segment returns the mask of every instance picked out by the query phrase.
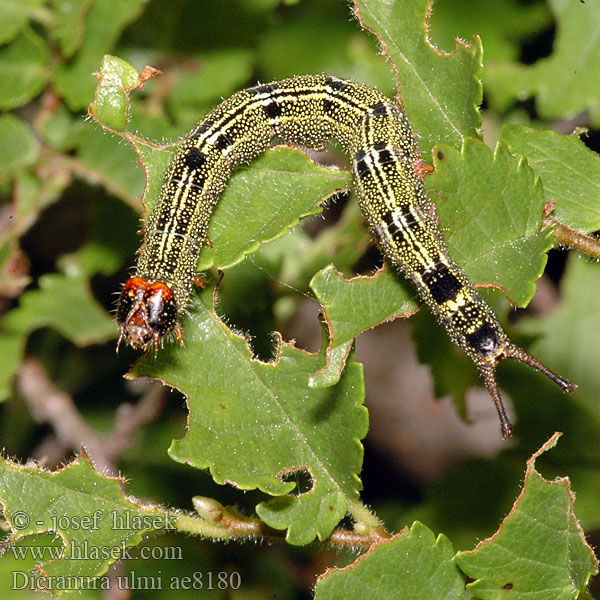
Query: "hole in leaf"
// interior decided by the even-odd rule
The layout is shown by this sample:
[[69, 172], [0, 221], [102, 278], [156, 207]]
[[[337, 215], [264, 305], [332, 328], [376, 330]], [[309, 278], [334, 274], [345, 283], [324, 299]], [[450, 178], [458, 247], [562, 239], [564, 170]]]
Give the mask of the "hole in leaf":
[[314, 480], [308, 468], [304, 467], [298, 467], [298, 468], [290, 470], [280, 474], [280, 479], [285, 482], [294, 482], [297, 486], [292, 490], [291, 495], [298, 496], [310, 492], [314, 485]]

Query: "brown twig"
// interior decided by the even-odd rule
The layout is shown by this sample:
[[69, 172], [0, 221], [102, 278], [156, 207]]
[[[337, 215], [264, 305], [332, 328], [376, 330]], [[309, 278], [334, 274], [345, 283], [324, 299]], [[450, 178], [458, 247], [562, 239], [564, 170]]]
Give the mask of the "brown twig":
[[114, 461], [131, 445], [133, 434], [140, 428], [147, 423], [154, 420], [160, 413], [164, 404], [165, 394], [165, 388], [157, 382], [153, 382], [147, 389], [139, 401], [134, 405], [127, 403], [121, 404], [117, 411], [112, 432], [106, 437], [107, 455]]
[[17, 377], [17, 385], [34, 418], [39, 422], [51, 424], [54, 434], [39, 445], [33, 457], [45, 463], [54, 464], [60, 461], [68, 450], [79, 450], [82, 446], [99, 471], [108, 474], [115, 474], [114, 464], [119, 456], [131, 443], [133, 433], [140, 427], [157, 416], [162, 406], [164, 397], [163, 389], [158, 385], [152, 385], [136, 405], [124, 404], [118, 409], [112, 432], [105, 436], [97, 432], [86, 423], [69, 395], [56, 387], [49, 378], [42, 364], [33, 358], [27, 358], [20, 367]]
[[597, 259], [600, 259], [600, 239], [596, 237], [576, 230], [571, 228], [554, 218], [551, 214], [554, 209], [555, 205], [554, 201], [550, 201], [545, 204], [542, 223], [544, 227], [555, 226], [553, 234], [560, 244], [583, 252]]
[[27, 358], [20, 367], [17, 377], [17, 385], [29, 408], [33, 417], [40, 423], [48, 423], [52, 426], [57, 442], [62, 449], [77, 449], [82, 445], [99, 471], [112, 473], [113, 469], [112, 463], [105, 454], [105, 443], [103, 437], [90, 428], [77, 410], [70, 396], [64, 392], [55, 387], [48, 377], [43, 365], [35, 359]]

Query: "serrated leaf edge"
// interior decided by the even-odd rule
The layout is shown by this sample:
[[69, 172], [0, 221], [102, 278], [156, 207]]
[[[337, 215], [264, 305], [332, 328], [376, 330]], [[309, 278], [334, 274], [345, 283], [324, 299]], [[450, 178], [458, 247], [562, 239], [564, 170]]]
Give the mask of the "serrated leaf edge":
[[[456, 555], [460, 565], [460, 557], [475, 554], [480, 547], [495, 540], [504, 530], [505, 525], [519, 509], [520, 504], [527, 492], [528, 487], [527, 482], [530, 477], [536, 477], [547, 484], [564, 487], [568, 495], [569, 507], [569, 516], [574, 524], [582, 543], [588, 550], [595, 566], [591, 574], [598, 574], [599, 570], [599, 562], [590, 546], [586, 543], [585, 534], [574, 513], [574, 509], [575, 495], [570, 486], [570, 479], [566, 477], [557, 478], [552, 481], [545, 479], [535, 468], [535, 463], [537, 458], [554, 447], [563, 433], [556, 432], [527, 460], [524, 480], [524, 484], [519, 495], [513, 504], [511, 509], [498, 528], [496, 532], [488, 538], [482, 540], [471, 550], [458, 552]], [[480, 580], [476, 578], [474, 582]]]
[[[0, 461], [4, 462], [10, 470], [29, 470], [33, 469], [51, 476], [56, 476], [70, 468], [76, 467], [82, 460], [88, 463], [93, 472], [102, 478], [116, 481], [118, 485], [118, 492], [124, 500], [131, 505], [131, 510], [150, 513], [157, 511], [163, 514], [164, 510], [157, 505], [152, 503], [143, 504], [136, 498], [124, 492], [123, 486], [126, 482], [125, 478], [119, 475], [114, 476], [102, 473], [96, 469], [93, 461], [83, 447], [78, 454], [68, 463], [52, 471], [39, 464], [21, 464], [0, 455]], [[0, 498], [0, 504], [5, 517], [11, 528], [11, 535], [5, 540], [0, 543], [0, 557], [4, 552], [5, 548], [9, 545], [29, 536], [50, 533], [60, 537], [64, 548], [68, 548], [68, 542], [62, 531], [46, 527], [30, 531], [16, 529], [12, 526], [6, 505]], [[127, 547], [134, 547], [143, 541], [143, 535], [153, 530], [149, 529], [136, 529], [131, 537], [124, 541]], [[44, 577], [49, 576], [43, 567], [65, 559], [58, 558], [37, 563], [34, 568], [37, 573]], [[108, 559], [100, 564], [100, 570], [88, 577], [93, 578], [100, 576], [107, 571], [111, 563]]]
[[[478, 35], [474, 34], [474, 43], [471, 44], [459, 38], [455, 38], [455, 48], [451, 51], [442, 51], [432, 42], [429, 35], [430, 27], [430, 22], [433, 6], [435, 0], [429, 0], [425, 15], [424, 26], [424, 40], [431, 50], [440, 56], [450, 56], [458, 54], [460, 47], [470, 50], [474, 50], [480, 58], [480, 71], [483, 67], [481, 60], [483, 53], [482, 42]], [[353, 13], [359, 22], [360, 26], [366, 31], [374, 35], [381, 47], [381, 55], [391, 64], [394, 74], [396, 82], [397, 92], [395, 97], [398, 103], [403, 106], [401, 95], [402, 86], [399, 72], [395, 62], [391, 57], [388, 51], [387, 45], [382, 35], [375, 30], [367, 26], [363, 20], [357, 0], [352, 0], [353, 4]], [[478, 91], [479, 102], [481, 102], [483, 95], [483, 85], [480, 77], [474, 72], [473, 75], [473, 81]], [[473, 106], [478, 117], [479, 124], [476, 131], [481, 135], [481, 111], [476, 103]], [[446, 119], [456, 133], [458, 137], [464, 139], [461, 131], [457, 129], [451, 119]], [[439, 107], [440, 113], [446, 117], [445, 111], [439, 103], [435, 102]], [[436, 96], [430, 93], [431, 98]]]
[[[334, 328], [331, 318], [327, 315], [327, 306], [321, 303], [323, 318], [329, 333], [329, 342], [325, 353], [326, 359], [325, 365], [320, 369], [311, 375], [311, 379], [319, 376], [328, 371], [331, 366], [333, 348], [354, 341], [352, 340], [346, 340], [341, 344], [335, 339]], [[377, 280], [381, 274], [389, 272], [389, 268], [385, 262], [375, 273], [368, 275], [358, 275], [347, 278], [337, 269], [332, 262], [314, 275], [309, 285], [314, 290], [312, 285], [315, 278], [324, 272], [327, 271], [343, 282], [348, 283], [367, 280]], [[407, 312], [397, 313], [359, 331], [353, 339], [362, 333], [385, 323], [391, 322], [399, 318], [409, 318], [420, 310], [421, 306], [419, 305], [414, 309]], [[347, 359], [351, 351], [351, 344], [349, 344], [347, 351], [342, 359], [341, 366], [339, 373], [340, 376], [346, 364]]]

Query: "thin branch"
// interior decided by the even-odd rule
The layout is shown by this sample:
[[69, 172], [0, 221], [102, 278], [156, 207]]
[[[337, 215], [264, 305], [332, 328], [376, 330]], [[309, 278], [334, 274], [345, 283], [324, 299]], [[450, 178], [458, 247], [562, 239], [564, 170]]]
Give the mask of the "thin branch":
[[[277, 540], [284, 541], [287, 531], [273, 529], [257, 518], [250, 518], [238, 516], [232, 517], [225, 517], [216, 524], [192, 515], [185, 514], [169, 513], [173, 518], [173, 526], [180, 531], [215, 539], [237, 540], [241, 541], [248, 538], [269, 540], [273, 541]], [[335, 530], [323, 542], [340, 548], [367, 549], [377, 542], [392, 537], [387, 533], [383, 536], [373, 530], [366, 534], [340, 528]]]
[[144, 425], [156, 419], [163, 408], [165, 397], [165, 387], [154, 381], [147, 389], [141, 398], [135, 405], [124, 403], [119, 406], [116, 414], [112, 432], [106, 438], [107, 454], [114, 462], [126, 449], [131, 446], [134, 433]]
[[99, 471], [113, 473], [113, 468], [112, 462], [105, 453], [106, 444], [102, 436], [89, 427], [78, 411], [69, 395], [55, 387], [48, 377], [43, 365], [37, 360], [27, 357], [19, 369], [17, 379], [17, 385], [29, 408], [33, 417], [40, 423], [49, 423], [54, 430], [58, 444], [63, 448], [78, 449], [82, 444]]
[[555, 205], [553, 201], [548, 201], [544, 207], [543, 220], [543, 224], [546, 228], [554, 224], [555, 228], [553, 234], [560, 244], [583, 252], [592, 257], [600, 260], [600, 239], [594, 236], [578, 231], [567, 226], [556, 219], [550, 214], [554, 209]]
[[[212, 498], [194, 497], [193, 504], [200, 516], [169, 512], [169, 516], [173, 519], [173, 526], [181, 531], [216, 539], [242, 540], [249, 538], [275, 540], [284, 540], [287, 531], [273, 529], [257, 518], [243, 516], [222, 505]], [[368, 549], [374, 543], [391, 537], [375, 517], [363, 507], [377, 526], [361, 529], [365, 522], [358, 523], [358, 530], [335, 529], [327, 539], [322, 542], [339, 547]]]
[[100, 434], [88, 425], [77, 409], [71, 397], [53, 384], [49, 378], [42, 364], [33, 358], [27, 358], [20, 367], [17, 378], [18, 388], [29, 408], [32, 415], [38, 422], [51, 424], [55, 436], [48, 437], [37, 449], [35, 457], [47, 463], [54, 464], [62, 459], [66, 450], [78, 450], [83, 446], [99, 472], [115, 474], [114, 464], [123, 451], [131, 445], [133, 434], [146, 423], [155, 419], [160, 412], [164, 402], [164, 389], [159, 384], [151, 385], [136, 405], [124, 403], [118, 409], [112, 431], [107, 435]]

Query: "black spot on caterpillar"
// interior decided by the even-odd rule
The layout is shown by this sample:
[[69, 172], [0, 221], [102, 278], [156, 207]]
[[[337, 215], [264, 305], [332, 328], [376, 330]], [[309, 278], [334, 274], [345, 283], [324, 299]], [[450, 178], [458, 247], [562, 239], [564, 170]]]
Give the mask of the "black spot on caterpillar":
[[158, 204], [149, 217], [134, 276], [125, 284], [117, 307], [117, 320], [120, 326], [119, 344], [124, 338], [135, 348], [158, 350], [159, 341], [170, 332], [183, 344], [183, 336], [177, 318], [186, 305], [193, 285], [198, 254], [206, 235], [210, 215], [235, 165], [247, 162], [267, 149], [275, 136], [287, 141], [311, 147], [320, 147], [335, 137], [351, 158], [356, 191], [362, 211], [387, 260], [414, 283], [421, 297], [445, 327], [452, 340], [474, 361], [496, 405], [504, 438], [510, 436], [511, 429], [495, 379], [495, 370], [501, 359], [514, 358], [542, 372], [567, 392], [577, 387], [551, 371], [509, 340], [491, 310], [449, 255], [430, 209], [431, 203], [422, 184], [423, 167], [414, 134], [400, 106], [373, 89], [326, 75], [306, 75], [257, 86], [238, 92], [215, 108], [182, 142], [166, 174]]

